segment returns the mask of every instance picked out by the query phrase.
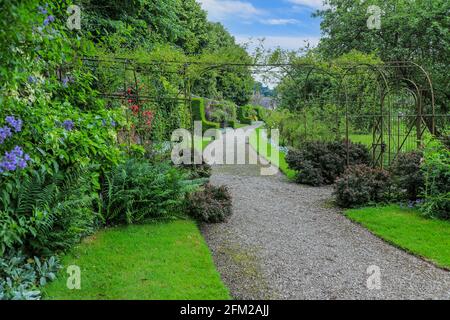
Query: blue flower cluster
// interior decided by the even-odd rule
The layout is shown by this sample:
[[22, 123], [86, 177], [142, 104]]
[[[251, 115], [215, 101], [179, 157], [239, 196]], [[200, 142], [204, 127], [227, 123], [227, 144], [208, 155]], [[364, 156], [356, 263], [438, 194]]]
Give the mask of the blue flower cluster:
[[70, 83], [74, 83], [74, 78], [71, 76], [66, 76], [62, 79], [62, 83], [64, 87], [68, 87], [69, 82]]
[[[44, 20], [43, 25], [46, 26], [55, 21], [55, 20], [54, 16], [50, 15], [48, 15]], [[47, 15], [48, 13], [48, 9], [47, 11], [48, 5], [47, 3], [45, 6], [39, 6], [38, 8], [38, 12], [43, 15]]]
[[62, 127], [63, 126], [65, 130], [70, 131], [72, 131], [75, 125], [73, 121], [71, 120], [66, 120], [62, 123]]
[[16, 145], [14, 149], [13, 150], [9, 152], [5, 152], [5, 154], [1, 162], [0, 163], [0, 173], [2, 173], [6, 171], [14, 171], [18, 169], [23, 169], [27, 167], [27, 162], [31, 160], [29, 155], [24, 153], [24, 152], [21, 147], [17, 146]]
[[[117, 124], [116, 121], [112, 120], [111, 119], [110, 124], [113, 128], [116, 127]], [[102, 119], [102, 126], [106, 126], [107, 125], [107, 121], [104, 119]]]
[[39, 13], [45, 15], [48, 13], [47, 9], [45, 8], [48, 8], [48, 4], [45, 4], [45, 6], [39, 6], [38, 9]]
[[16, 119], [12, 116], [7, 116], [9, 117], [4, 118], [8, 125], [1, 127], [0, 128], [0, 144], [4, 144], [3, 143], [7, 138], [11, 137], [13, 133], [12, 131], [16, 132], [16, 133], [21, 131], [22, 129], [22, 120], [18, 119]]
[[[31, 160], [29, 155], [24, 153], [21, 147], [15, 146], [14, 150], [5, 153], [0, 163], [0, 173], [7, 171], [14, 171], [18, 169], [23, 169], [27, 166], [27, 162]], [[22, 124], [23, 124], [21, 119], [17, 119], [13, 116], [7, 116], [4, 120], [8, 124], [0, 128], [0, 145], [8, 138], [12, 136], [13, 132], [17, 133], [22, 131]]]
[[15, 117], [11, 116], [7, 116], [5, 119], [5, 120], [9, 125], [10, 127], [14, 129], [15, 132], [20, 132], [22, 129], [22, 120], [20, 119], [15, 119]]
[[52, 21], [53, 23], [55, 19], [54, 16], [50, 15], [47, 17], [46, 17], [43, 23], [44, 26], [46, 26], [50, 24]]

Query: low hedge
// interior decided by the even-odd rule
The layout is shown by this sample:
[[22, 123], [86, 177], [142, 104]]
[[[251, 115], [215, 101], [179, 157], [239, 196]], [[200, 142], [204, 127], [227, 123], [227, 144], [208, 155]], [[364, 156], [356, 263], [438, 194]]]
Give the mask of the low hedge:
[[247, 106], [242, 106], [238, 108], [237, 113], [237, 119], [243, 124], [247, 124], [251, 125], [252, 124], [252, 120], [248, 115], [249, 107]]

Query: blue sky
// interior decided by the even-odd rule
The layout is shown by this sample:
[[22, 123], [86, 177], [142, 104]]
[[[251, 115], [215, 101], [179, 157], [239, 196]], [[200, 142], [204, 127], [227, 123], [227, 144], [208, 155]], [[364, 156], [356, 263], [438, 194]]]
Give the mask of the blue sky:
[[311, 17], [311, 14], [322, 7], [322, 0], [197, 0], [208, 13], [209, 20], [221, 22], [235, 37], [239, 43], [244, 43], [252, 39], [255, 45], [258, 39], [265, 38], [265, 47], [272, 48], [279, 46], [285, 49], [294, 50], [304, 46], [305, 40], [310, 42], [313, 45], [317, 44], [320, 37], [320, 19]]

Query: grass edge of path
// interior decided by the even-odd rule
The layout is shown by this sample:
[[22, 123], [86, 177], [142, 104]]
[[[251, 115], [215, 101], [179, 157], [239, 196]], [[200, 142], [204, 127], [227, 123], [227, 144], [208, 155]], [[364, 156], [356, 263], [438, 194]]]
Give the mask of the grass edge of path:
[[[281, 172], [292, 182], [295, 178], [297, 174], [295, 170], [290, 169], [285, 159], [286, 155], [280, 151], [279, 153], [279, 157], [278, 161], [274, 161], [271, 151], [273, 147], [266, 139], [259, 134], [261, 127], [254, 129], [249, 138], [250, 145], [254, 148], [258, 155], [263, 157], [270, 162], [278, 167]], [[267, 145], [266, 152], [262, 152], [259, 147], [260, 144], [266, 143]], [[261, 140], [259, 143], [259, 138]]]
[[[216, 268], [210, 251], [196, 223], [191, 220], [173, 220], [175, 221], [125, 226], [100, 230], [93, 235], [86, 238], [69, 252], [61, 258], [63, 267], [58, 274], [58, 279], [44, 287], [43, 299], [66, 300], [125, 300], [134, 299], [157, 300], [230, 300], [231, 296], [229, 291]], [[66, 267], [70, 265], [78, 265], [81, 270], [81, 290], [68, 290], [66, 286], [67, 276]]]
[[[386, 242], [421, 259], [430, 263], [444, 270], [450, 271], [450, 222], [422, 217], [418, 211], [414, 209], [401, 208], [399, 205], [389, 205], [380, 207], [371, 207], [355, 209], [349, 209], [344, 211], [345, 216], [353, 222], [365, 228], [371, 233]], [[438, 249], [440, 248], [449, 248], [447, 251]]]

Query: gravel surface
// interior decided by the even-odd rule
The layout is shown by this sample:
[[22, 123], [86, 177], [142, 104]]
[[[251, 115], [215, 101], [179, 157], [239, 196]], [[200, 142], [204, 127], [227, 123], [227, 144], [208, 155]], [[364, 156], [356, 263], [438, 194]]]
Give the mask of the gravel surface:
[[[293, 184], [280, 174], [272, 176], [260, 176], [260, 167], [256, 165], [222, 165], [213, 167], [212, 184], [229, 186], [233, 196], [234, 215], [227, 223], [202, 226], [202, 231], [211, 250], [217, 267], [235, 299], [450, 299], [450, 273], [390, 245], [373, 235], [365, 229], [347, 219], [336, 209], [330, 206], [331, 188], [315, 188]], [[367, 282], [370, 275], [367, 269], [374, 265], [381, 269], [381, 289], [368, 289]], [[257, 153], [250, 147], [247, 151], [253, 158]]]

